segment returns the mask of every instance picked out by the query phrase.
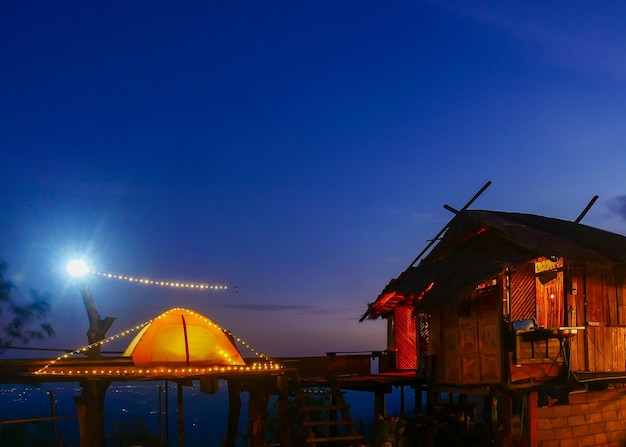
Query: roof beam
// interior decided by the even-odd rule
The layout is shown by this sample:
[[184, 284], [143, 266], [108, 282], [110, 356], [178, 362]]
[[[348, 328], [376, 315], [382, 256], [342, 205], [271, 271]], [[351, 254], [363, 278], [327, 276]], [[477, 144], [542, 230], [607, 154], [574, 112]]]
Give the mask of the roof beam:
[[[441, 230], [427, 245], [418, 255], [409, 266], [408, 268], [413, 267], [420, 259], [443, 234], [448, 228], [451, 222], [448, 222]], [[461, 210], [457, 211], [455, 214], [461, 213], [469, 208], [474, 201], [491, 185], [491, 181], [488, 181], [465, 205]], [[451, 206], [450, 209], [454, 210]], [[446, 205], [443, 206], [446, 207]]]
[[591, 208], [595, 203], [599, 197], [598, 195], [595, 195], [588, 204], [575, 221], [575, 223], [580, 223], [580, 222], [585, 216]]

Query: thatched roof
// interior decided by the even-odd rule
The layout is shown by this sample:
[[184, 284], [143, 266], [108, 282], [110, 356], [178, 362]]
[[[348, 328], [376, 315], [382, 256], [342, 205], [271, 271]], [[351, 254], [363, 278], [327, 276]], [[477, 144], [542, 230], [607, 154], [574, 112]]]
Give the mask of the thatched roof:
[[613, 264], [626, 263], [626, 237], [621, 235], [569, 221], [529, 214], [479, 210], [466, 210], [454, 217], [443, 237], [427, 256], [414, 267], [410, 267], [389, 283], [374, 302], [370, 304], [361, 320], [375, 319], [392, 311], [395, 306], [402, 304], [415, 304], [417, 309], [448, 307], [473, 290], [480, 283], [492, 279], [505, 269], [540, 257], [565, 259], [588, 264]]

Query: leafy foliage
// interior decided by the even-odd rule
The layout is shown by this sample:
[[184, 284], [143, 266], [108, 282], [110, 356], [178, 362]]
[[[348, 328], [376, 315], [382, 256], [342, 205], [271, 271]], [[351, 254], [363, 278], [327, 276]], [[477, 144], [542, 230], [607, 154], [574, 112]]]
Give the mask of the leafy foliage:
[[2, 445], [28, 447], [53, 447], [57, 445], [52, 438], [51, 427], [51, 423], [46, 421], [36, 421], [29, 423], [13, 424], [3, 427], [2, 432]]
[[145, 426], [144, 421], [142, 417], [136, 417], [129, 421], [116, 423], [107, 435], [107, 445], [114, 447], [125, 447], [141, 445], [148, 447], [158, 447], [159, 443], [159, 439]]
[[0, 261], [0, 355], [16, 343], [26, 344], [33, 340], [41, 340], [54, 336], [54, 330], [47, 320], [50, 310], [51, 297], [46, 293], [42, 293], [31, 289], [29, 299], [24, 301], [16, 298], [16, 287], [12, 282], [5, 278], [5, 274], [7, 267], [6, 263]]

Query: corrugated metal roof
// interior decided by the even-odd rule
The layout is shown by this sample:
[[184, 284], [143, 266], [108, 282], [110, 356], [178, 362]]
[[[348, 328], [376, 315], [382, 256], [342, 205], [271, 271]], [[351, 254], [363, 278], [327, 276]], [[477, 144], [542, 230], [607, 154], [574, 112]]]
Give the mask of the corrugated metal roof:
[[408, 268], [386, 286], [375, 302], [370, 304], [360, 321], [377, 318], [390, 312], [398, 304], [414, 303], [421, 309], [450, 306], [471, 291], [480, 283], [491, 279], [508, 267], [512, 267], [539, 257], [562, 258], [572, 261], [599, 264], [611, 264], [626, 263], [626, 237], [618, 234], [574, 222], [530, 214], [480, 210], [467, 210], [454, 217], [442, 239], [417, 266]]

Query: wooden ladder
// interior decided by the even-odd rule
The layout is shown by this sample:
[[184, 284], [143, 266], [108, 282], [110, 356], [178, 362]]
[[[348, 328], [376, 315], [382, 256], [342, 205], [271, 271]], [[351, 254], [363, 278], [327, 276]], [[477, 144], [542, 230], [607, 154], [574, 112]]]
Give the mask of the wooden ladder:
[[[300, 419], [302, 426], [306, 444], [311, 447], [317, 447], [321, 445], [336, 445], [356, 447], [362, 447], [365, 437], [357, 432], [356, 425], [350, 414], [350, 405], [345, 402], [342, 391], [337, 380], [331, 377], [327, 378], [323, 383], [302, 384], [297, 372], [294, 376], [294, 384], [295, 398]], [[318, 401], [312, 405], [306, 391], [314, 389], [318, 391], [327, 388], [328, 404], [319, 405]]]

